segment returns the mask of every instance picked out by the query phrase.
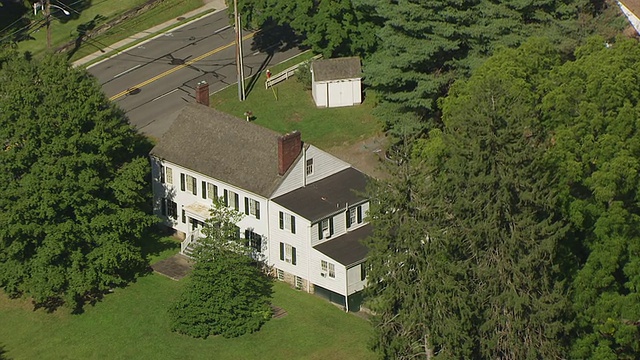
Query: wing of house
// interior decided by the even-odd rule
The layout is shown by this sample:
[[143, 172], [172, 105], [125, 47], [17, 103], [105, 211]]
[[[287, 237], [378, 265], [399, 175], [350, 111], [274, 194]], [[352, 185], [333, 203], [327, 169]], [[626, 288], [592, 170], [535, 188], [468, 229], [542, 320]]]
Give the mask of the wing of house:
[[256, 254], [272, 268], [275, 276], [309, 292], [319, 292], [348, 308], [348, 296], [360, 291], [365, 285], [364, 262], [368, 250], [359, 242], [372, 231], [365, 221], [369, 203], [363, 195], [368, 177], [345, 162], [311, 145], [301, 143], [301, 134], [297, 131], [282, 135], [268, 129], [199, 104], [189, 104], [183, 109], [170, 128], [151, 151], [154, 211], [166, 224], [184, 238], [180, 251], [188, 253], [190, 246], [198, 239], [214, 198], [222, 198], [225, 204], [245, 214], [238, 224], [240, 234], [256, 249]]

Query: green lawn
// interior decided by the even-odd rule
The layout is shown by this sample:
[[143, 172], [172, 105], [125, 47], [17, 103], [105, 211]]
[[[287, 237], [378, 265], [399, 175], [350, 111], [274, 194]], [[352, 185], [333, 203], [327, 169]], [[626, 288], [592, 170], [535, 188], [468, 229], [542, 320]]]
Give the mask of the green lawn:
[[[288, 315], [283, 318], [270, 320], [259, 332], [232, 339], [213, 337], [205, 340], [191, 338], [170, 332], [167, 309], [180, 291], [185, 282], [174, 281], [159, 275], [151, 274], [139, 279], [128, 287], [116, 290], [94, 306], [87, 306], [84, 314], [72, 315], [63, 309], [48, 315], [41, 310], [34, 311], [28, 302], [21, 300], [10, 300], [0, 293], [0, 348], [4, 348], [9, 359], [265, 359], [369, 359], [375, 357], [367, 348], [371, 328], [368, 322], [352, 314], [346, 313], [324, 300], [309, 294], [294, 290], [284, 283], [275, 282], [273, 303], [287, 311]], [[176, 252], [177, 242], [168, 238], [162, 238], [158, 248], [150, 252], [154, 260]]]
[[[106, 51], [115, 50], [108, 47], [112, 44], [129, 36], [145, 30], [156, 25], [175, 18], [203, 5], [203, 0], [165, 0], [158, 3], [152, 8], [138, 16], [130, 19], [112, 28], [102, 35], [83, 44], [73, 55], [71, 61], [75, 60], [101, 49]], [[101, 0], [92, 2], [88, 8], [75, 12], [67, 18], [54, 8], [53, 12], [59, 16], [51, 22], [52, 48], [57, 48], [77, 38], [79, 25], [89, 25], [92, 21], [97, 26], [103, 24], [127, 11], [147, 2], [148, 0]], [[37, 31], [31, 33], [33, 39], [20, 42], [17, 47], [21, 51], [29, 51], [35, 54], [43, 53], [46, 49], [46, 29], [43, 27]], [[40, 20], [43, 14], [39, 13], [34, 19]]]
[[[264, 88], [265, 75], [261, 74], [255, 85], [247, 95], [247, 99], [242, 103], [238, 100], [236, 84], [212, 95], [211, 103], [212, 107], [239, 117], [244, 118], [245, 111], [252, 111], [256, 123], [281, 133], [297, 130], [301, 132], [303, 140], [322, 148], [328, 148], [334, 146], [351, 144], [374, 135], [381, 131], [381, 126], [371, 113], [375, 101], [371, 98], [366, 98], [362, 104], [353, 107], [333, 108], [317, 108], [314, 103], [310, 91], [305, 91], [300, 83], [293, 77], [275, 86], [273, 90]], [[304, 53], [301, 58], [295, 59], [270, 69], [273, 74], [312, 56], [310, 53]], [[274, 90], [278, 96], [275, 100]], [[249, 84], [250, 80], [245, 81]]]

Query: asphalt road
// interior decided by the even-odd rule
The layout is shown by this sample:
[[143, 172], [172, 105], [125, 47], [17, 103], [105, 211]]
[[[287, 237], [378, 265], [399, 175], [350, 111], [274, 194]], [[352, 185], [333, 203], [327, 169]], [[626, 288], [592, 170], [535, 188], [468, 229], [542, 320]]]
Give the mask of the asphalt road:
[[[95, 65], [88, 69], [99, 81], [105, 93], [120, 107], [126, 112], [131, 124], [146, 135], [158, 138], [167, 131], [176, 113], [188, 102], [195, 102], [195, 85], [205, 79], [210, 85], [210, 92], [213, 93], [231, 84], [237, 84], [235, 57], [234, 30], [230, 27], [226, 11], [221, 11], [204, 17], [181, 28], [172, 30], [148, 42], [132, 48], [110, 59]], [[262, 83], [252, 81], [252, 76], [259, 73], [276, 64], [300, 53], [300, 49], [295, 45], [282, 40], [276, 32], [271, 33], [265, 32], [260, 33], [244, 32], [243, 40], [245, 77], [246, 87], [250, 90], [252, 86], [263, 86]]]

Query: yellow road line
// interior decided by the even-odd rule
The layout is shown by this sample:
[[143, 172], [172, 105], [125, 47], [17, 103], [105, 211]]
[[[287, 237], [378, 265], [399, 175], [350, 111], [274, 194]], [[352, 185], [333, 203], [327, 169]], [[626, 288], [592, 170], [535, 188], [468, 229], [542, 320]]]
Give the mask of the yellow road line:
[[[167, 76], [174, 72], [184, 68], [190, 65], [214, 54], [235, 45], [235, 41], [226, 45], [217, 48], [209, 52], [199, 56], [182, 64], [168, 70], [160, 74], [127, 89], [121, 92], [110, 97], [109, 100], [113, 101], [129, 93], [131, 90], [136, 88], [139, 89], [166, 76]], [[255, 34], [255, 32], [244, 36], [242, 39], [243, 41], [252, 38]]]

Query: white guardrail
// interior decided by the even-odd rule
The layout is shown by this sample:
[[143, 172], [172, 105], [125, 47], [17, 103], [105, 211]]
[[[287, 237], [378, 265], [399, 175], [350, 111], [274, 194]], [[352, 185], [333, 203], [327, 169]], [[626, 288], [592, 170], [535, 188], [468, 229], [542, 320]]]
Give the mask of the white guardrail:
[[265, 81], [265, 89], [268, 89], [273, 86], [285, 80], [294, 75], [299, 66], [306, 62], [318, 59], [323, 56], [320, 54], [315, 56], [310, 59], [297, 64], [290, 67], [284, 70], [277, 74], [273, 75]]

